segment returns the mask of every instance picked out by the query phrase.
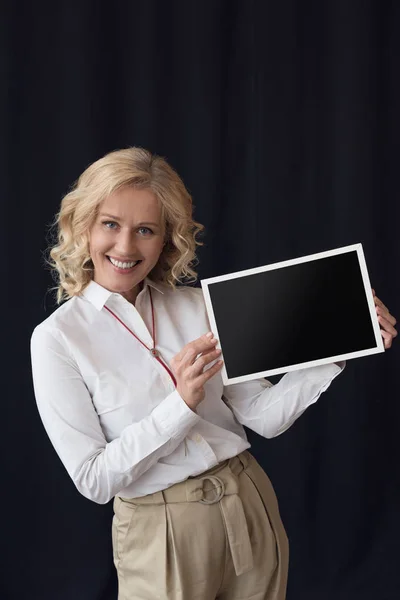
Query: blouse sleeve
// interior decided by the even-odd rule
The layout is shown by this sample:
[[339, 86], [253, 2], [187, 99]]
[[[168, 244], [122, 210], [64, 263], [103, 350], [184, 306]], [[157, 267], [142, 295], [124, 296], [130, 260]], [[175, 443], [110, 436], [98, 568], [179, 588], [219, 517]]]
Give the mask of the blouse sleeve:
[[107, 443], [90, 395], [75, 360], [68, 352], [57, 334], [37, 327], [31, 336], [31, 358], [34, 392], [39, 413], [45, 429], [61, 461], [81, 494], [98, 504], [106, 504], [121, 490], [137, 479], [160, 459], [172, 453], [182, 441], [200, 417], [188, 407], [176, 390], [170, 394], [145, 418], [126, 427], [118, 438]]
[[289, 372], [284, 375], [276, 385], [264, 379], [259, 379], [247, 382], [224, 386], [223, 396], [239, 422], [266, 438], [276, 437], [288, 429], [307, 408], [318, 400], [320, 396], [330, 385], [334, 378], [341, 373], [345, 366], [345, 360], [338, 365], [333, 363]]

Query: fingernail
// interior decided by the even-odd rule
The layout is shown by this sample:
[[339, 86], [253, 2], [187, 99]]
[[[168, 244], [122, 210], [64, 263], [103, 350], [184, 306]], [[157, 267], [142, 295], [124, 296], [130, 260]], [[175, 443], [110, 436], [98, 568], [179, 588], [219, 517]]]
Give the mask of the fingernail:
[[213, 337], [213, 333], [211, 332], [210, 332], [206, 334], [206, 337], [211, 339]]

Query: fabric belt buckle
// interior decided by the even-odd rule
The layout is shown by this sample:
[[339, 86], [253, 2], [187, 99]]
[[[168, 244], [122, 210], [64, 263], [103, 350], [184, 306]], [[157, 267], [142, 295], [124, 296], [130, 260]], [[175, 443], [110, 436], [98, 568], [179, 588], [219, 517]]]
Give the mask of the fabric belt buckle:
[[[215, 484], [216, 488], [211, 488], [217, 492], [215, 497], [213, 499], [209, 500], [205, 498], [201, 498], [198, 502], [209, 505], [217, 503], [221, 500], [225, 493], [225, 486], [223, 482], [219, 477], [210, 475], [202, 479], [203, 485], [206, 480], [208, 480]], [[202, 488], [203, 495], [205, 494], [204, 487]], [[217, 487], [220, 487], [219, 491], [217, 491]], [[211, 489], [206, 491], [212, 491]]]

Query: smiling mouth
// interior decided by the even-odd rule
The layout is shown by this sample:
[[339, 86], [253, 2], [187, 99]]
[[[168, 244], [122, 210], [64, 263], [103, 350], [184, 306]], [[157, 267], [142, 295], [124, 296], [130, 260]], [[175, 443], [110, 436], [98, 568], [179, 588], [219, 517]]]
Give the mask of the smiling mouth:
[[142, 262], [142, 260], [134, 261], [125, 261], [127, 262], [118, 261], [106, 255], [110, 263], [115, 267], [121, 270], [127, 271], [131, 270], [135, 267]]

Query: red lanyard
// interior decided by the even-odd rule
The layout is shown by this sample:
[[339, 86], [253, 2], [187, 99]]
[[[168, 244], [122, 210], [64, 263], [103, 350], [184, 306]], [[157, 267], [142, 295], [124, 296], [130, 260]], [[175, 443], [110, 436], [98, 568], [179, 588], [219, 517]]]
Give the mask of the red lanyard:
[[169, 374], [176, 388], [177, 383], [175, 378], [173, 374], [169, 368], [164, 364], [160, 358], [160, 353], [156, 348], [155, 319], [154, 310], [151, 291], [149, 286], [148, 287], [150, 298], [152, 313], [152, 328], [153, 332], [152, 336], [153, 342], [153, 348], [150, 348], [145, 344], [140, 339], [117, 315], [106, 306], [105, 307], [135, 338], [145, 347], [164, 368]]

